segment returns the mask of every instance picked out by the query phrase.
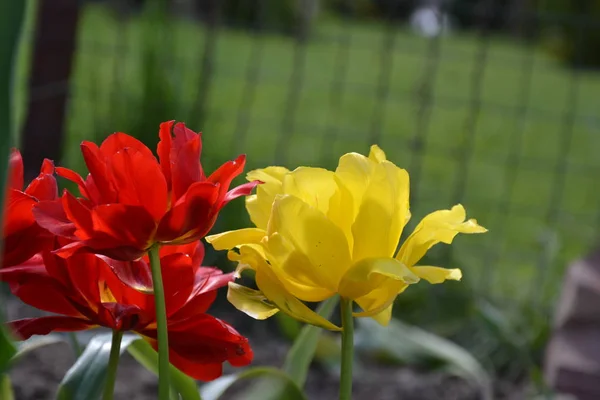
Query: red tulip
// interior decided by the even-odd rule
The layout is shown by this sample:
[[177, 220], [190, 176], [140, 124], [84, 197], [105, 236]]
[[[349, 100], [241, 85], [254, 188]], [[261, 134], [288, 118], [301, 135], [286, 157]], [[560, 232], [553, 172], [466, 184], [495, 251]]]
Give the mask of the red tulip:
[[[157, 349], [157, 337], [154, 296], [150, 293], [142, 293], [139, 289], [151, 289], [149, 268], [147, 259], [127, 263], [111, 260], [89, 253], [76, 254], [66, 259], [46, 252], [32, 258], [27, 264], [0, 270], [0, 280], [7, 281], [13, 294], [29, 305], [58, 315], [18, 320], [9, 323], [18, 337], [26, 339], [33, 335], [42, 335], [58, 331], [81, 331], [101, 326], [120, 331], [135, 331]], [[200, 266], [203, 256], [203, 247], [199, 241], [190, 244], [177, 246], [164, 246], [161, 250], [161, 263], [164, 280], [170, 355], [171, 363], [194, 379], [209, 380], [219, 377], [222, 373], [222, 364], [226, 361], [235, 366], [249, 365], [253, 355], [247, 340], [228, 324], [205, 313], [216, 297], [216, 289], [233, 280], [233, 274], [224, 274], [218, 269]], [[122, 268], [137, 272], [129, 276], [129, 283], [138, 287], [133, 288], [123, 282], [113, 270]]]
[[19, 150], [13, 149], [10, 156], [9, 165], [8, 189], [5, 199], [4, 222], [3, 231], [4, 249], [2, 267], [7, 267], [19, 264], [24, 262], [35, 254], [43, 250], [53, 248], [53, 236], [37, 224], [32, 213], [32, 207], [39, 201], [51, 201], [58, 198], [57, 184], [53, 175], [54, 171], [53, 162], [47, 159], [43, 162], [40, 173], [24, 190], [23, 163]]
[[244, 170], [245, 155], [226, 163], [209, 176], [205, 176], [200, 162], [201, 142], [200, 135], [186, 128], [184, 124], [171, 121], [161, 124], [159, 133], [160, 139], [157, 150], [159, 161], [146, 146], [136, 139], [123, 133], [111, 134], [99, 147], [92, 142], [83, 142], [81, 148], [89, 173], [85, 181], [75, 172], [65, 168], [57, 168], [57, 174], [77, 183], [82, 198], [77, 198], [66, 191], [58, 201], [39, 203], [33, 211], [39, 224], [53, 233], [74, 240], [70, 244], [58, 250], [58, 254], [68, 256], [82, 249], [116, 259], [127, 261], [138, 259], [155, 243], [182, 244], [193, 242], [205, 236], [213, 226], [220, 209], [232, 199], [249, 194], [257, 182], [251, 182], [229, 190], [232, 180]]

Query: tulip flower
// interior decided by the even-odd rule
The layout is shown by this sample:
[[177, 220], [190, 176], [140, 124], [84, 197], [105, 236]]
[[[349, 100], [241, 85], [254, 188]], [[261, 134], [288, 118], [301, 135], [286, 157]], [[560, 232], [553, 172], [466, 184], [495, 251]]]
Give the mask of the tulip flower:
[[[238, 272], [253, 269], [258, 290], [247, 288], [233, 282], [229, 283], [228, 300], [240, 310], [257, 319], [267, 318], [280, 310], [301, 321], [332, 330], [342, 330], [340, 400], [350, 399], [352, 390], [353, 317], [372, 317], [383, 325], [389, 323], [394, 299], [410, 285], [423, 279], [432, 283], [461, 279], [461, 270], [417, 265], [428, 249], [440, 242], [450, 244], [458, 233], [481, 233], [487, 231], [473, 219], [466, 220], [466, 213], [461, 205], [431, 213], [424, 218], [396, 252], [403, 229], [410, 218], [409, 203], [409, 174], [387, 160], [383, 150], [373, 145], [368, 158], [355, 152], [342, 156], [335, 172], [318, 168], [300, 167], [293, 171], [280, 167], [271, 167], [250, 172], [247, 179], [263, 181], [256, 194], [247, 198], [246, 208], [256, 227], [227, 232], [205, 238], [218, 250], [237, 248], [228, 252], [230, 259], [238, 262]], [[335, 295], [340, 295], [342, 328], [338, 327], [309, 308], [303, 302], [320, 302]], [[353, 303], [362, 309], [354, 312]]]
[[[154, 301], [147, 258], [126, 263], [91, 254], [76, 254], [66, 259], [45, 251], [29, 260], [27, 264], [0, 270], [0, 280], [7, 282], [13, 294], [29, 305], [56, 315], [18, 320], [9, 323], [17, 338], [26, 339], [33, 335], [43, 335], [53, 332], [81, 331], [98, 327], [107, 327], [120, 334], [126, 331], [136, 332], [157, 349], [157, 332]], [[161, 263], [163, 271], [169, 336], [169, 350], [171, 362], [184, 373], [198, 380], [212, 380], [222, 375], [222, 364], [226, 361], [235, 366], [249, 365], [253, 355], [247, 340], [228, 324], [206, 313], [216, 296], [216, 289], [225, 285], [234, 278], [229, 274], [224, 274], [218, 269], [200, 266], [203, 258], [203, 248], [200, 241], [185, 245], [161, 247]], [[126, 284], [115, 274], [115, 270], [125, 268], [135, 271]]]
[[487, 231], [473, 219], [466, 220], [464, 207], [458, 204], [451, 209], [433, 212], [425, 217], [396, 252], [402, 232], [410, 217], [409, 204], [409, 174], [387, 160], [383, 150], [373, 145], [369, 157], [354, 153], [343, 155], [335, 172], [318, 168], [300, 167], [293, 171], [280, 167], [270, 167], [248, 173], [248, 179], [265, 182], [246, 201], [247, 211], [256, 227], [227, 232], [205, 238], [217, 249], [238, 249], [229, 253], [229, 258], [239, 262], [240, 271], [249, 268], [256, 272], [257, 291], [230, 282], [228, 297], [237, 308], [258, 319], [264, 319], [281, 310], [299, 320], [334, 330], [340, 329], [313, 311], [302, 302], [319, 302], [337, 294], [358, 304], [362, 310], [353, 313], [358, 317], [372, 317], [384, 325], [389, 322], [394, 298], [411, 284], [423, 279], [431, 283], [440, 283], [448, 279], [460, 280], [461, 270], [417, 265], [428, 249], [440, 242], [450, 244], [458, 233], [481, 233]]
[[2, 267], [9, 267], [23, 263], [37, 253], [46, 249], [51, 249], [54, 243], [52, 234], [42, 228], [36, 223], [32, 211], [33, 206], [40, 201], [51, 201], [58, 198], [57, 184], [53, 175], [54, 167], [52, 161], [44, 159], [40, 173], [23, 191], [24, 182], [23, 161], [19, 150], [13, 149], [10, 154], [8, 188], [5, 203], [3, 234], [4, 248]]
[[202, 144], [200, 134], [193, 132], [182, 124], [171, 121], [161, 124], [159, 132], [160, 141], [157, 148], [158, 160], [143, 143], [125, 133], [115, 133], [106, 138], [100, 146], [86, 141], [80, 145], [89, 174], [85, 180], [74, 171], [60, 167], [56, 169], [57, 174], [77, 184], [81, 197], [77, 198], [67, 191], [57, 201], [40, 203], [34, 207], [34, 214], [38, 223], [53, 234], [71, 239], [71, 243], [56, 251], [58, 255], [68, 256], [82, 250], [104, 255], [114, 259], [129, 261], [136, 260], [147, 252], [154, 244], [182, 244], [194, 242], [205, 236], [212, 227], [221, 208], [231, 200], [250, 193], [258, 182], [251, 182], [229, 190], [232, 180], [243, 171], [246, 156], [242, 155], [235, 160], [227, 162], [209, 176], [205, 176], [200, 160]]
[[81, 197], [75, 197], [66, 190], [59, 200], [38, 203], [34, 208], [33, 213], [38, 224], [59, 237], [65, 238], [71, 242], [54, 251], [60, 256], [67, 257], [80, 252], [89, 252], [122, 261], [136, 261], [148, 252], [154, 293], [159, 347], [159, 400], [169, 399], [169, 358], [167, 322], [160, 263], [158, 252], [159, 246], [192, 243], [204, 237], [212, 227], [221, 208], [233, 199], [250, 193], [259, 182], [251, 182], [229, 190], [232, 180], [242, 172], [245, 164], [245, 155], [224, 164], [209, 176], [205, 175], [200, 160], [202, 144], [200, 134], [186, 128], [184, 124], [171, 121], [160, 124], [157, 159], [149, 148], [136, 139], [123, 133], [115, 133], [106, 138], [100, 146], [86, 141], [80, 145], [89, 174], [85, 180], [74, 171], [64, 168], [57, 168], [57, 174], [77, 184]]

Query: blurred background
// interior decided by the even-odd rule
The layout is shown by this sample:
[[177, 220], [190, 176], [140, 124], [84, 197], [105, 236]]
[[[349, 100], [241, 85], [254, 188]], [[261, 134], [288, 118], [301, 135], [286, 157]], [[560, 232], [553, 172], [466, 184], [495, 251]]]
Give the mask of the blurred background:
[[[597, 245], [600, 226], [600, 2], [593, 0], [116, 0], [99, 1], [41, 0], [28, 2], [26, 31], [20, 48], [15, 110], [19, 123], [14, 135], [22, 150], [29, 178], [36, 175], [43, 157], [56, 159], [58, 164], [85, 171], [79, 149], [81, 140], [100, 141], [113, 131], [128, 132], [155, 148], [159, 122], [176, 118], [204, 135], [203, 165], [208, 172], [242, 152], [248, 154], [248, 170], [267, 165], [335, 167], [340, 155], [352, 151], [367, 153], [371, 144], [379, 144], [393, 162], [409, 171], [411, 178], [412, 229], [425, 214], [460, 203], [490, 231], [487, 235], [458, 237], [452, 248], [437, 246], [424, 264], [463, 268], [464, 281], [436, 286], [420, 284], [399, 297], [395, 309], [399, 330], [419, 327], [472, 356], [492, 379], [497, 398], [529, 398], [551, 391], [542, 376], [545, 349], [552, 332], [554, 311], [569, 263], [588, 254]], [[398, 335], [382, 339], [365, 324], [361, 344], [366, 368], [382, 376], [397, 368], [420, 371], [387, 383], [391, 387], [417, 385], [420, 379], [429, 387], [454, 388], [439, 373], [462, 376], [468, 382], [470, 376], [452, 355], [437, 354], [439, 342], [423, 350], [425, 338], [410, 349], [397, 347]], [[279, 331], [283, 342], [294, 337], [298, 327], [284, 318], [265, 323], [238, 316], [251, 336]], [[233, 202], [221, 216], [214, 232], [250, 225], [241, 200]], [[480, 398], [477, 391], [443, 390], [428, 395], [418, 389], [402, 398]], [[206, 263], [231, 268], [223, 254], [209, 253]], [[328, 366], [326, 350], [321, 364]]]

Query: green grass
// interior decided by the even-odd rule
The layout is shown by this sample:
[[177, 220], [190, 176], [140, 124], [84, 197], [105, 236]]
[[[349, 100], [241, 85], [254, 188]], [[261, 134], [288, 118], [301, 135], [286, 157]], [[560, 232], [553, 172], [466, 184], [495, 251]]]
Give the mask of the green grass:
[[[473, 34], [457, 34], [443, 39], [433, 89], [433, 103], [428, 112], [424, 154], [413, 150], [410, 144], [420, 125], [421, 98], [417, 91], [426, 79], [429, 42], [401, 29], [397, 32], [394, 49], [386, 54], [394, 61], [384, 101], [377, 98], [385, 29], [379, 25], [354, 23], [348, 28], [336, 20], [323, 19], [306, 48], [302, 87], [290, 127], [285, 122], [294, 58], [294, 39], [267, 34], [261, 35], [262, 53], [253, 103], [248, 109], [240, 109], [255, 39], [246, 32], [223, 29], [219, 32], [206, 118], [201, 127], [194, 107], [205, 40], [203, 26], [179, 20], [170, 31], [172, 47], [159, 50], [165, 59], [164, 71], [176, 93], [177, 112], [168, 118], [185, 120], [191, 128], [205, 132], [203, 161], [209, 170], [242, 152], [248, 153], [248, 168], [262, 167], [283, 159], [286, 166], [315, 165], [334, 167], [338, 156], [350, 151], [367, 152], [373, 133], [392, 161], [414, 173], [420, 167], [419, 180], [411, 182], [417, 201], [412, 203], [413, 225], [428, 212], [462, 202], [470, 214], [491, 231], [485, 235], [458, 238], [452, 254], [455, 265], [464, 268], [466, 280], [483, 293], [526, 302], [533, 298], [553, 299], [558, 292], [562, 270], [571, 259], [581, 256], [594, 242], [600, 223], [600, 191], [596, 187], [600, 170], [600, 121], [585, 117], [597, 114], [600, 76], [592, 73], [579, 73], [576, 113], [567, 152], [563, 140], [572, 74], [537, 50], [498, 38], [490, 39], [482, 82], [481, 109], [475, 124], [475, 136], [470, 143], [467, 121], [470, 115], [472, 83], [481, 43]], [[138, 109], [142, 94], [140, 50], [141, 26], [138, 18], [119, 23], [104, 8], [88, 5], [82, 20], [69, 115], [64, 164], [82, 166], [77, 142], [123, 129], [120, 122], [146, 111]], [[523, 61], [531, 51], [534, 62], [528, 111], [523, 123], [514, 108], [522, 105]], [[352, 38], [346, 62], [347, 76], [342, 78], [336, 62], [338, 46], [332, 38], [350, 33]], [[249, 222], [239, 212], [241, 201], [226, 213], [219, 229], [242, 227]], [[514, 134], [523, 134], [516, 156], [522, 161], [514, 177], [514, 188], [508, 188], [515, 164], [508, 159]], [[332, 80], [344, 79], [344, 88], [338, 104], [331, 101]], [[557, 165], [563, 165], [565, 184], [558, 198], [554, 198]], [[285, 134], [290, 142], [284, 154], [276, 154], [277, 144]], [[245, 129], [236, 130], [239, 113], [246, 115]], [[460, 175], [461, 161], [467, 157], [467, 174]], [[118, 98], [125, 99], [128, 107], [115, 106]], [[374, 121], [375, 109], [382, 111], [382, 119]], [[456, 193], [457, 184], [464, 182], [464, 192]], [[374, 133], [377, 121], [382, 129]]]

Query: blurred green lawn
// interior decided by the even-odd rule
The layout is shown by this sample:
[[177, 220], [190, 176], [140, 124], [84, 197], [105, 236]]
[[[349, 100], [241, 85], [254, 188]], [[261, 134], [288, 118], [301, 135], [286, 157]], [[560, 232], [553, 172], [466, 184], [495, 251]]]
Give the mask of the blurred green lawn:
[[[166, 73], [177, 90], [178, 114], [173, 119], [187, 118], [188, 126], [204, 132], [203, 161], [208, 171], [240, 152], [248, 153], [248, 168], [265, 166], [283, 159], [286, 166], [311, 165], [334, 167], [338, 157], [348, 151], [368, 152], [371, 135], [380, 133], [378, 141], [390, 159], [414, 174], [420, 167], [419, 181], [412, 181], [412, 191], [418, 195], [412, 205], [413, 227], [424, 214], [462, 201], [470, 215], [491, 231], [485, 235], [458, 238], [453, 253], [454, 264], [464, 269], [465, 279], [481, 292], [519, 301], [555, 298], [565, 264], [593, 245], [600, 223], [600, 191], [597, 186], [600, 169], [600, 129], [599, 108], [600, 75], [582, 72], [577, 75], [576, 111], [572, 128], [565, 124], [573, 75], [535, 48], [517, 45], [507, 39], [490, 38], [487, 50], [480, 103], [481, 107], [472, 142], [467, 122], [472, 112], [473, 74], [480, 60], [481, 40], [470, 34], [458, 34], [442, 38], [438, 60], [429, 60], [430, 42], [401, 29], [396, 32], [393, 50], [383, 50], [387, 32], [383, 26], [369, 23], [345, 23], [324, 17], [305, 49], [305, 64], [301, 74], [302, 83], [291, 125], [285, 123], [294, 65], [295, 40], [265, 33], [257, 37], [243, 31], [219, 29], [207, 115], [202, 127], [193, 117], [204, 46], [204, 26], [180, 20], [170, 29], [172, 48], [158, 50], [167, 61]], [[135, 115], [141, 97], [140, 18], [119, 22], [101, 6], [87, 6], [82, 21], [72, 89], [64, 165], [82, 165], [77, 144], [98, 134], [122, 129], [114, 121], [114, 102], [117, 97], [128, 99], [132, 107], [117, 111]], [[420, 89], [430, 62], [437, 63], [432, 106], [422, 118]], [[243, 96], [248, 87], [248, 69], [257, 39], [262, 43], [253, 100], [245, 110]], [[240, 227], [249, 223], [240, 211], [243, 202], [237, 202], [224, 216], [218, 230]], [[522, 116], [517, 109], [525, 102], [521, 95], [527, 57], [534, 61], [528, 112]], [[350, 41], [344, 78], [338, 64], [339, 45], [335, 38], [347, 35]], [[416, 132], [426, 132], [425, 152], [415, 151], [410, 143]], [[382, 57], [393, 62], [389, 80], [381, 85]], [[339, 102], [332, 101], [332, 81], [343, 79], [343, 90]], [[276, 154], [277, 144], [285, 134], [289, 139], [284, 154]], [[556, 179], [564, 179], [564, 188], [555, 199]], [[380, 86], [387, 90], [387, 98], [379, 99]], [[465, 175], [460, 172], [462, 161], [468, 162]], [[464, 192], [455, 193], [458, 184], [464, 184]], [[557, 169], [566, 173], [557, 178]], [[246, 119], [237, 127], [239, 117]]]

